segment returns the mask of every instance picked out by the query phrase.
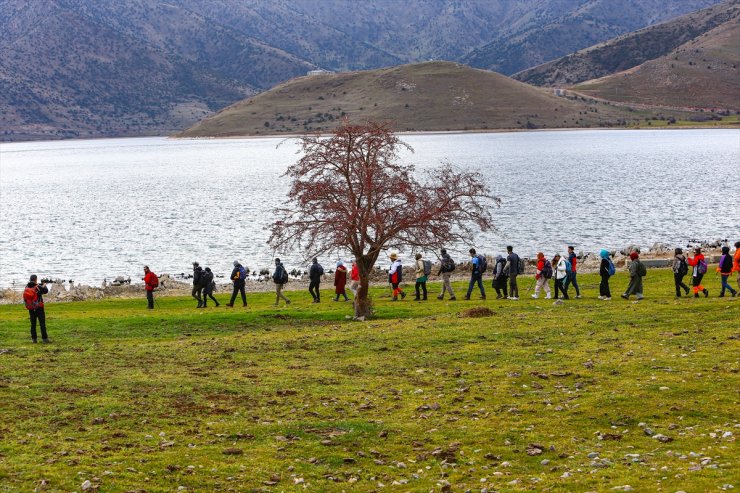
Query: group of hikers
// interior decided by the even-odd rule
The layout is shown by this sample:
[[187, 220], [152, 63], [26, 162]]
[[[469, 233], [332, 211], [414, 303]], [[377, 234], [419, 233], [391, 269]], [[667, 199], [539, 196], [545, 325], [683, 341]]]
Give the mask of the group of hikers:
[[[577, 299], [582, 297], [577, 280], [578, 259], [573, 246], [569, 246], [567, 256], [558, 254], [548, 260], [542, 252], [537, 253], [533, 298], [538, 298], [543, 291], [546, 299], [570, 299], [568, 292], [572, 284]], [[693, 256], [685, 256], [681, 248], [675, 248], [672, 264], [676, 297], [687, 295], [693, 290], [693, 297], [710, 296], [702, 281], [709, 268], [701, 248], [693, 249]], [[496, 299], [520, 300], [517, 277], [525, 273], [526, 263], [514, 250], [512, 246], [507, 246], [506, 256], [497, 255], [492, 269], [493, 275], [492, 287], [496, 290]], [[49, 343], [46, 327], [43, 296], [49, 292], [44, 283], [39, 283], [36, 275], [32, 275], [23, 293], [23, 299], [30, 316], [32, 342], [37, 343], [37, 322], [40, 327], [42, 342]], [[717, 270], [721, 278], [720, 298], [728, 293], [735, 298], [739, 292], [730, 285], [729, 277], [737, 271], [737, 283], [740, 290], [740, 240], [734, 244], [735, 252], [731, 255], [729, 246], [723, 246]], [[198, 262], [193, 262], [193, 280], [192, 297], [197, 301], [197, 308], [206, 308], [209, 297], [217, 307], [221, 305], [214, 296], [216, 285], [213, 273], [209, 267], [202, 268]], [[334, 301], [349, 301], [346, 291], [348, 275], [350, 290], [356, 299], [360, 286], [359, 267], [353, 259], [349, 270], [340, 259], [334, 272]], [[639, 300], [644, 297], [642, 279], [647, 273], [646, 265], [640, 260], [639, 250], [629, 253], [629, 283], [621, 298], [628, 299], [633, 295]], [[483, 278], [488, 269], [488, 259], [471, 248], [469, 252], [472, 269], [465, 300], [469, 300], [477, 285], [482, 300], [487, 299]], [[427, 301], [427, 282], [432, 273], [433, 263], [417, 252], [414, 263], [415, 301]], [[440, 251], [440, 265], [437, 275], [442, 281], [441, 293], [436, 298], [442, 301], [447, 293], [451, 302], [457, 299], [451, 284], [451, 277], [457, 266], [446, 250]], [[407, 296], [402, 287], [404, 267], [397, 253], [392, 252], [389, 256], [388, 282], [392, 291], [392, 302], [402, 300]], [[603, 249], [599, 252], [600, 260], [599, 300], [611, 300], [610, 278], [617, 272], [608, 250]], [[248, 305], [246, 295], [246, 281], [249, 271], [236, 259], [229, 279], [234, 283], [231, 299], [225, 306], [232, 307], [240, 294], [244, 308]], [[280, 259], [275, 258], [275, 271], [270, 275], [276, 290], [275, 307], [282, 300], [287, 304], [292, 303], [282, 292], [289, 279], [288, 273]], [[320, 285], [325, 273], [317, 258], [313, 258], [309, 271], [309, 291], [315, 304], [321, 302]], [[148, 309], [154, 309], [154, 292], [159, 285], [159, 277], [150, 270], [148, 266], [144, 266], [144, 283]], [[691, 289], [683, 280], [691, 271]], [[554, 279], [554, 296], [550, 287], [550, 279]]]

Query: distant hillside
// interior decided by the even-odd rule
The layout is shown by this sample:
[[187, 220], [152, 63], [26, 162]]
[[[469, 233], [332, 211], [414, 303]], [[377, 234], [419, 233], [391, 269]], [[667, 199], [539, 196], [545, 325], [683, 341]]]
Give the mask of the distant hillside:
[[553, 4], [544, 9], [535, 5], [512, 23], [509, 28], [499, 33], [492, 42], [473, 51], [461, 59], [462, 63], [510, 75], [632, 31], [716, 4], [719, 1], [686, 0], [682, 1], [660, 0], [571, 0], [562, 2], [555, 9]]
[[509, 128], [542, 128], [608, 126], [618, 124], [629, 112], [625, 109], [555, 96], [552, 91], [533, 87], [493, 72], [484, 71], [451, 62], [430, 62], [377, 70], [301, 77], [231, 106], [182, 133], [183, 137], [254, 135], [324, 131], [335, 128], [344, 117], [356, 122], [368, 119], [390, 121], [398, 131], [431, 131]]
[[666, 55], [683, 44], [740, 15], [740, 1], [734, 0], [676, 18], [661, 24], [636, 31], [518, 73], [511, 77], [523, 82], [540, 86], [568, 86], [581, 82], [602, 77], [634, 67], [644, 62]]
[[667, 55], [644, 63], [626, 71], [577, 85], [573, 89], [582, 94], [624, 103], [683, 108], [696, 108], [740, 111], [740, 19], [740, 15], [735, 17], [674, 50]]

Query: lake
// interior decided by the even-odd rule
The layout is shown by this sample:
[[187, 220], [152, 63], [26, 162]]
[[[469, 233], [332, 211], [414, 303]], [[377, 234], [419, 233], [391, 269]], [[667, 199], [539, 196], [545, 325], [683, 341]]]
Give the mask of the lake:
[[[267, 228], [275, 218], [271, 209], [284, 203], [290, 182], [282, 175], [287, 166], [298, 159], [296, 140], [272, 138], [213, 140], [176, 140], [164, 138], [131, 138], [123, 139], [63, 141], [0, 144], [0, 287], [26, 282], [30, 273], [95, 285], [122, 275], [138, 281], [145, 263], [157, 273], [189, 273], [194, 259], [221, 274], [229, 274], [234, 258], [253, 269], [271, 266], [274, 255], [282, 257], [288, 269], [307, 267], [299, 252], [273, 252], [266, 244]], [[634, 244], [648, 247], [657, 241], [683, 246], [689, 240], [740, 239], [740, 130], [589, 130], [504, 133], [406, 135], [401, 138], [415, 149], [413, 154], [404, 152], [401, 159], [422, 169], [447, 161], [466, 169], [477, 169], [503, 202], [494, 214], [498, 232], [478, 235], [473, 244], [481, 253], [499, 254], [508, 243], [526, 257], [541, 249], [549, 255], [564, 251], [568, 243], [585, 252]], [[457, 260], [467, 259], [468, 244], [451, 247]], [[336, 256], [324, 259], [324, 267], [333, 266]], [[403, 258], [411, 259], [411, 251], [403, 251]]]

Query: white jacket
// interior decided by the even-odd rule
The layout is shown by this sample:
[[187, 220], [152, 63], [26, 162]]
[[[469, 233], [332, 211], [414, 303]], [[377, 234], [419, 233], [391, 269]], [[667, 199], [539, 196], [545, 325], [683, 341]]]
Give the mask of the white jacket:
[[563, 279], [567, 277], [566, 263], [565, 259], [561, 257], [556, 267], [556, 278], [559, 279]]

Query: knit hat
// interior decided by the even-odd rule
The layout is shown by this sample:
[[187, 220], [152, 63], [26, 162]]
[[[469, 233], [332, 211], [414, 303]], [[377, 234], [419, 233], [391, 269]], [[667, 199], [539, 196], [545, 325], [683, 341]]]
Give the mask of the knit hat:
[[603, 259], [607, 259], [609, 256], [609, 252], [605, 249], [601, 249], [600, 252], [600, 257]]
[[239, 261], [237, 260], [236, 259], [233, 263], [234, 266], [238, 266], [239, 265]]
[[631, 252], [629, 258], [634, 261], [635, 260], [639, 258], [639, 254], [636, 252]]
[[336, 267], [339, 267], [344, 265], [342, 261], [343, 260], [339, 260], [336, 264]]

